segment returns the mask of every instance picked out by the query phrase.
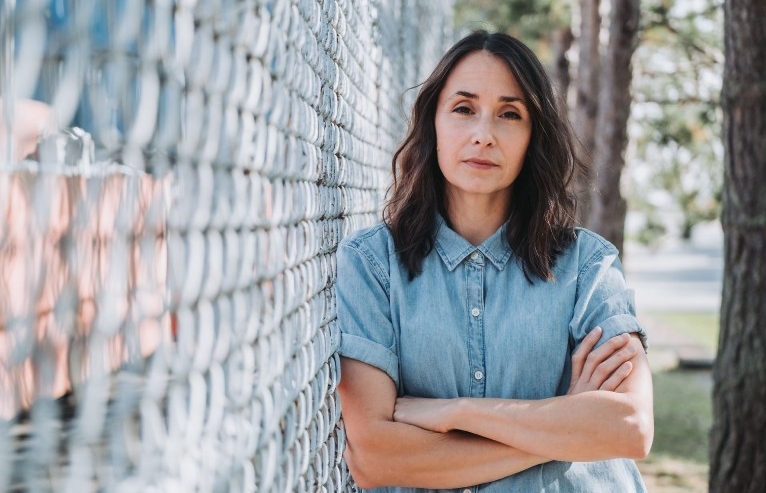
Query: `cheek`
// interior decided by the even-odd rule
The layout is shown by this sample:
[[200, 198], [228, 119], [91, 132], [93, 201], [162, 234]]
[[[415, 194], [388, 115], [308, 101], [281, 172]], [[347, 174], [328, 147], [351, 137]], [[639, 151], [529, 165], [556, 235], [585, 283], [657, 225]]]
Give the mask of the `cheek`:
[[439, 124], [438, 119], [435, 124], [435, 128], [436, 140], [437, 148], [442, 146], [445, 141], [446, 141], [445, 136], [445, 131], [444, 126]]
[[528, 151], [531, 138], [530, 132], [525, 131], [517, 131], [509, 133], [506, 137], [505, 142], [507, 143], [505, 150], [508, 155], [512, 155], [524, 157]]
[[459, 152], [461, 146], [460, 142], [460, 134], [448, 130], [437, 135], [437, 145], [439, 158], [448, 158], [452, 157]]
[[443, 148], [451, 145], [454, 147], [455, 140], [459, 139], [461, 132], [459, 125], [444, 121], [440, 118], [436, 118], [435, 123], [435, 128], [437, 145]]

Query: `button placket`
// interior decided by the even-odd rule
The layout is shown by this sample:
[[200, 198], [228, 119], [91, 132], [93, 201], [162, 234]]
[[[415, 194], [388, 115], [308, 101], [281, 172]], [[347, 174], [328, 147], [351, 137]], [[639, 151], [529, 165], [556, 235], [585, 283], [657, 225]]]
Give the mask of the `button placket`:
[[472, 260], [465, 262], [466, 274], [466, 286], [468, 298], [469, 317], [468, 324], [468, 348], [470, 379], [470, 395], [474, 397], [483, 397], [485, 393], [484, 373], [485, 365], [484, 343], [483, 292], [484, 262], [479, 252], [474, 252], [469, 256]]

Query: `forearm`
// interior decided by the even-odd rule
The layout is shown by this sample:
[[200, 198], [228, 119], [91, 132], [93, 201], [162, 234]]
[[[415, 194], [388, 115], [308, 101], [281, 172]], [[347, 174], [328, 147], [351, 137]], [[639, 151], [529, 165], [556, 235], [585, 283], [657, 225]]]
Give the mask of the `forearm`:
[[572, 461], [588, 461], [621, 457], [642, 458], [648, 453], [653, 437], [653, 396], [650, 370], [640, 340], [633, 336], [629, 341], [633, 348], [631, 361], [632, 372], [613, 390], [593, 390], [540, 400], [486, 399], [455, 399], [446, 415], [449, 424], [445, 429], [459, 429], [495, 440], [518, 449], [557, 460]]
[[[579, 354], [575, 353], [572, 385], [568, 395], [539, 400], [521, 400], [494, 398], [431, 399], [405, 396], [396, 400], [394, 421], [438, 432], [461, 430], [493, 440], [532, 454], [556, 460], [573, 461], [588, 461], [620, 457], [641, 458], [647, 454], [653, 438], [653, 414], [651, 374], [645, 354], [637, 337], [613, 341], [617, 349], [626, 344], [632, 345], [633, 350], [613, 352], [612, 348], [594, 350], [585, 360], [585, 371]], [[594, 343], [594, 338], [584, 342]]]
[[446, 433], [431, 432], [411, 425], [387, 421], [378, 421], [367, 425], [362, 433], [349, 431], [345, 456], [353, 476], [359, 485], [366, 489], [388, 485], [429, 488], [439, 489], [464, 487], [495, 480], [511, 475], [548, 460], [513, 448], [486, 438], [457, 430]]
[[603, 391], [592, 391], [579, 394], [532, 401], [496, 399], [462, 399], [456, 402], [453, 427], [495, 440], [518, 449], [564, 461], [587, 461], [621, 457], [639, 458], [645, 456], [651, 443], [653, 425], [651, 415], [633, 404], [631, 397], [619, 393]]

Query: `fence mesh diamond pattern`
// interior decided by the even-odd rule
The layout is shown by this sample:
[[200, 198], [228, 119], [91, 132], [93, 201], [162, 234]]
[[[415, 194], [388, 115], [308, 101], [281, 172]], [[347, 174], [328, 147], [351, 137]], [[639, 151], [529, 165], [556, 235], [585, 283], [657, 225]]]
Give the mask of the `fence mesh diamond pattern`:
[[[390, 158], [406, 126], [404, 114], [418, 84], [448, 42], [452, 3], [400, 0], [5, 0], [0, 8], [0, 412], [0, 492], [341, 492], [355, 489], [341, 458], [345, 443], [336, 388], [339, 377], [334, 287], [334, 250], [344, 234], [377, 221], [390, 174]], [[43, 133], [33, 154], [18, 157], [21, 122], [35, 118], [30, 99], [45, 102], [45, 121], [32, 121]]]

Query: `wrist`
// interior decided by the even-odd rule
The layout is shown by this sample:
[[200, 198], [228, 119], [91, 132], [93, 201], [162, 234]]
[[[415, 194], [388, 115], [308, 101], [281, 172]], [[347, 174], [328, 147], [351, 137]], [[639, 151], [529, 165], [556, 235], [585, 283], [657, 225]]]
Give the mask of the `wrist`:
[[468, 420], [470, 404], [470, 399], [463, 397], [453, 399], [450, 407], [450, 411], [447, 415], [449, 429], [453, 429], [464, 430], [464, 426], [460, 426]]

